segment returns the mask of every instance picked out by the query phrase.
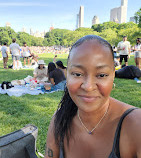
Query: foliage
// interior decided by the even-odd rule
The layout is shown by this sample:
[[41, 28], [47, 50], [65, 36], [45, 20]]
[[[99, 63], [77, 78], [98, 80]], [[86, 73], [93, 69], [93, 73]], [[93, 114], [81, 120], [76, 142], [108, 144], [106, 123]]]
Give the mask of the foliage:
[[141, 8], [136, 12], [134, 17], [135, 17], [136, 22], [141, 29]]

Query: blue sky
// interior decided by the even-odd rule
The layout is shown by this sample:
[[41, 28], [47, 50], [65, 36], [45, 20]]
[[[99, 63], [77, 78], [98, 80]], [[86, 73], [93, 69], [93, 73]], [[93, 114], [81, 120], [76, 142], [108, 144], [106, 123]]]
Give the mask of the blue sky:
[[[11, 28], [13, 28], [16, 32], [21, 31], [23, 27], [25, 27], [28, 33], [31, 27], [35, 33], [36, 30], [38, 30], [41, 32], [45, 30], [46, 31], [48, 31], [51, 25], [53, 24], [54, 28], [57, 28], [73, 30], [76, 29], [76, 16], [79, 11], [80, 5], [84, 5], [84, 27], [91, 27], [92, 19], [94, 15], [98, 16], [100, 20], [100, 23], [106, 22], [110, 20], [110, 9], [120, 6], [121, 0], [13, 0], [5, 0], [7, 1], [0, 0], [0, 26], [4, 27], [6, 22], [10, 22], [11, 24]], [[129, 17], [134, 16], [134, 14], [141, 6], [141, 0], [128, 0], [128, 4], [127, 21], [129, 21]]]

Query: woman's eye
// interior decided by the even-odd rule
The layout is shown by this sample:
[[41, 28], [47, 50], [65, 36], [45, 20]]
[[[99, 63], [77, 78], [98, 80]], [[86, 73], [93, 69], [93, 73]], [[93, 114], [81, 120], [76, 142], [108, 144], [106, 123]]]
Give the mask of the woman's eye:
[[82, 76], [82, 74], [80, 73], [72, 73], [73, 76], [78, 77]]
[[102, 78], [107, 77], [109, 75], [107, 74], [100, 74], [98, 75], [97, 76], [97, 77]]

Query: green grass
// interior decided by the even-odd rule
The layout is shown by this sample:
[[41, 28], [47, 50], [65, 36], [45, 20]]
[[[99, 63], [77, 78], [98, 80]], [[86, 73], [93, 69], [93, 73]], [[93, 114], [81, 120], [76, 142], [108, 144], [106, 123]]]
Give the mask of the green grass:
[[[13, 97], [15, 96], [10, 97], [7, 95], [1, 95], [0, 93], [0, 135], [4, 135], [11, 132], [21, 128], [27, 124], [33, 124], [37, 126], [39, 130], [38, 134], [37, 147], [40, 152], [44, 153], [45, 150], [46, 136], [49, 124], [52, 117], [62, 96], [62, 92], [54, 92], [56, 93], [48, 94], [41, 94], [36, 96], [30, 95], [26, 95], [19, 97]], [[136, 81], [132, 80], [123, 79], [119, 79], [115, 79], [116, 88], [112, 91], [111, 96], [117, 99], [132, 105], [140, 107], [141, 105], [141, 84], [137, 84]], [[9, 81], [17, 79], [22, 79], [26, 77], [27, 75], [31, 75], [33, 74], [33, 70], [25, 70], [14, 71], [11, 69], [6, 70], [2, 68], [2, 61], [0, 61], [0, 83], [2, 83], [2, 81]], [[40, 59], [44, 59], [47, 64], [53, 59], [54, 55], [52, 54], [40, 54]], [[58, 59], [61, 59], [65, 64], [66, 66], [66, 61], [67, 55], [65, 54], [63, 55], [58, 55]], [[129, 65], [134, 64], [134, 60], [131, 56], [129, 63]], [[8, 64], [11, 64], [11, 60], [10, 58]]]

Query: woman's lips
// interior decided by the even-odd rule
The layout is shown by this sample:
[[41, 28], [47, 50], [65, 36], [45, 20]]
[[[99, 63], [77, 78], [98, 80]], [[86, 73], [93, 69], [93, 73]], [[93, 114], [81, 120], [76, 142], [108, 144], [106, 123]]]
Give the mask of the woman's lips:
[[95, 96], [87, 96], [79, 95], [80, 99], [84, 101], [84, 102], [88, 102], [89, 103], [94, 101], [99, 97]]

